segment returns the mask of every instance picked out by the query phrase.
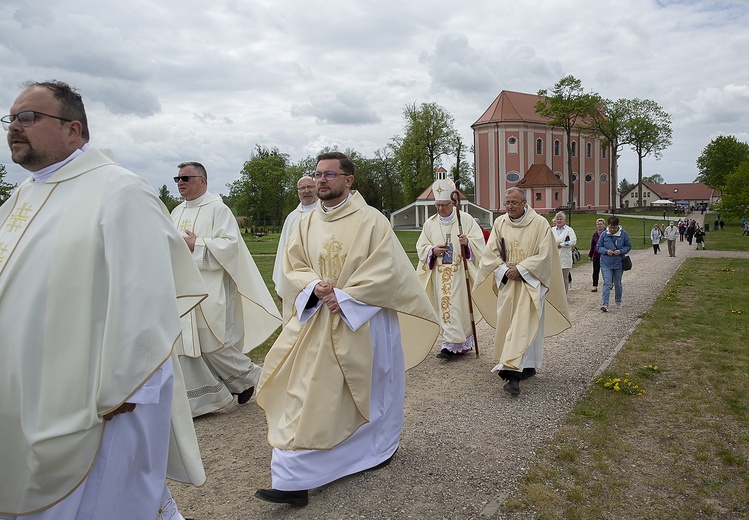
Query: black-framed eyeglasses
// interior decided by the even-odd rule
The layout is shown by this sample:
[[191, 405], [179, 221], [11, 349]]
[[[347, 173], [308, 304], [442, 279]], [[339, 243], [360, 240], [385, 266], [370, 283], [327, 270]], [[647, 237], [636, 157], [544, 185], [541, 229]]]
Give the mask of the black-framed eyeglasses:
[[331, 171], [327, 171], [323, 172], [316, 171], [312, 174], [316, 180], [320, 180], [324, 177], [326, 181], [332, 181], [338, 176], [348, 176], [352, 174]]
[[195, 177], [204, 177], [200, 175], [183, 175], [181, 176], [177, 176], [173, 178], [175, 183], [177, 183], [181, 180], [183, 182], [189, 182], [189, 179]]
[[72, 122], [73, 120], [41, 112], [29, 110], [17, 113], [18, 114], [10, 114], [0, 118], [4, 128], [7, 132], [11, 124], [16, 120], [18, 120], [22, 127], [29, 127], [35, 124], [37, 116], [44, 116], [67, 122]]

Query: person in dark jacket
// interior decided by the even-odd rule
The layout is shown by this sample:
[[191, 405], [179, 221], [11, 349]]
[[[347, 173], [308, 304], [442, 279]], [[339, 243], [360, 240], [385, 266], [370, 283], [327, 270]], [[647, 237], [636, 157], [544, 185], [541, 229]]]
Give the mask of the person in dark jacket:
[[597, 245], [597, 249], [600, 254], [600, 266], [604, 281], [601, 311], [608, 312], [611, 283], [613, 282], [615, 290], [615, 308], [622, 308], [622, 276], [623, 272], [622, 259], [631, 249], [631, 243], [627, 233], [619, 225], [619, 217], [613, 216], [608, 219], [608, 229], [601, 233]]
[[597, 249], [598, 240], [602, 232], [604, 232], [606, 228], [606, 221], [602, 218], [596, 219], [596, 225], [597, 229], [591, 240], [591, 246], [588, 255], [593, 263], [593, 273], [592, 277], [593, 285], [591, 292], [598, 292], [598, 286], [600, 270], [600, 254]]

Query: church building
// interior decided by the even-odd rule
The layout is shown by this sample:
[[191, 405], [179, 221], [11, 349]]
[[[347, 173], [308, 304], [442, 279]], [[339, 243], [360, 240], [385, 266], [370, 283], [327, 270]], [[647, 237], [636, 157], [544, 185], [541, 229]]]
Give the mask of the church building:
[[[514, 185], [524, 190], [530, 206], [540, 213], [548, 213], [567, 206], [569, 199], [567, 165], [567, 138], [564, 129], [546, 125], [548, 119], [537, 114], [534, 107], [541, 97], [536, 95], [503, 90], [484, 113], [472, 126], [474, 136], [475, 203], [496, 213], [504, 212], [504, 191]], [[611, 210], [610, 148], [604, 147], [601, 139], [587, 136], [573, 130], [572, 140], [573, 199], [577, 210]]]

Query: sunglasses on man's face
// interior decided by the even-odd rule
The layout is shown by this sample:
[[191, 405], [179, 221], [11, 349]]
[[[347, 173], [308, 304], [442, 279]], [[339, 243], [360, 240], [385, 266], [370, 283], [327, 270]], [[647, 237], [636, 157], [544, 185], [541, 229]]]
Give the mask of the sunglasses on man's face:
[[181, 181], [186, 183], [190, 181], [188, 180], [193, 177], [203, 177], [199, 175], [184, 175], [182, 176], [177, 176], [173, 178], [175, 183], [177, 183]]

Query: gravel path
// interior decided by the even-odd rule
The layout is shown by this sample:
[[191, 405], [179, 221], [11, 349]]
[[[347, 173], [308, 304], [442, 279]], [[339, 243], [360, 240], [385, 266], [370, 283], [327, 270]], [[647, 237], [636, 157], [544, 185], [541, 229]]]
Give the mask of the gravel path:
[[568, 296], [573, 320], [572, 328], [545, 342], [544, 366], [535, 378], [521, 383], [521, 396], [513, 397], [502, 391], [502, 380], [490, 371], [494, 330], [482, 322], [477, 329], [482, 354], [448, 362], [434, 357], [437, 347], [426, 360], [407, 374], [406, 417], [399, 450], [392, 464], [381, 470], [360, 473], [311, 491], [309, 506], [302, 508], [266, 503], [252, 497], [256, 489], [270, 487], [270, 449], [265, 439], [266, 427], [263, 413], [253, 401], [241, 407], [235, 402], [221, 411], [194, 420], [209, 481], [201, 489], [170, 481], [170, 487], [183, 515], [198, 520], [218, 519], [237, 520], [260, 518], [328, 519], [339, 518], [498, 518], [498, 507], [512, 494], [538, 448], [556, 432], [577, 400], [584, 394], [597, 372], [608, 364], [622, 341], [636, 326], [639, 316], [648, 309], [684, 259], [694, 255], [716, 257], [736, 256], [749, 257], [749, 253], [696, 251], [685, 242], [677, 242], [677, 257], [669, 258], [664, 244], [660, 255], [653, 255], [651, 248], [632, 252], [633, 270], [623, 274], [624, 306], [604, 314], [600, 310], [600, 293], [590, 293], [592, 263], [573, 269], [574, 285]]

